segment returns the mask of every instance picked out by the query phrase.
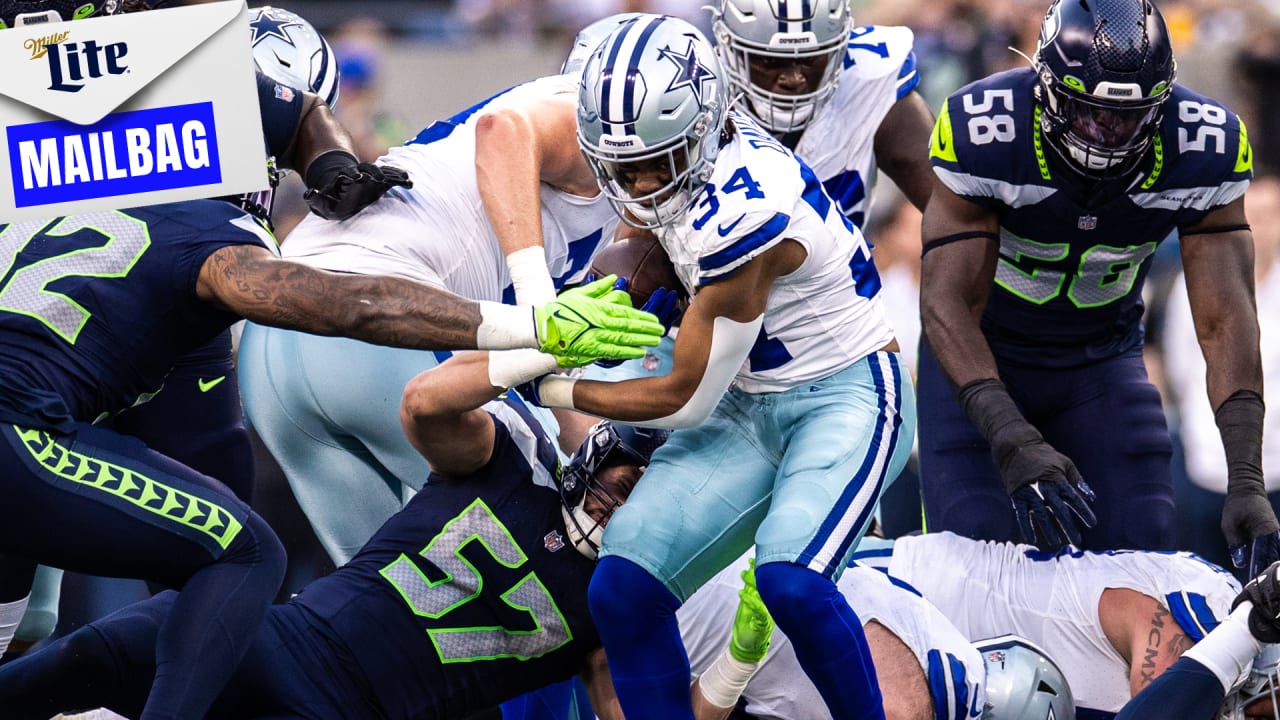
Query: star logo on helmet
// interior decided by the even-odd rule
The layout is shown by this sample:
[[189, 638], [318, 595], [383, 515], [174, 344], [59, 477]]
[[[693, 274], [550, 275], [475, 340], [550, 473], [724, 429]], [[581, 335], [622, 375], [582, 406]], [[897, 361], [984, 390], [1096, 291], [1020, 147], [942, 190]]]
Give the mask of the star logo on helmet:
[[255, 46], [261, 41], [271, 37], [277, 37], [290, 45], [294, 45], [293, 41], [283, 29], [291, 26], [302, 27], [300, 23], [290, 20], [273, 18], [263, 12], [250, 23], [252, 32], [251, 45]]
[[715, 73], [698, 58], [694, 44], [694, 39], [690, 39], [687, 49], [683, 54], [668, 47], [659, 50], [660, 57], [671, 60], [678, 67], [678, 72], [666, 90], [667, 92], [684, 87], [689, 87], [700, 104], [703, 98], [703, 82], [716, 79]]

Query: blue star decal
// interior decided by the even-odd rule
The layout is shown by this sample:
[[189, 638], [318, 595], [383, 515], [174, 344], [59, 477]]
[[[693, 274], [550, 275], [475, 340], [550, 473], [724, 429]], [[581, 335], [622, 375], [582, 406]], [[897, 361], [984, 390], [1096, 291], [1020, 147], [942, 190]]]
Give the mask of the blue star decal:
[[291, 38], [284, 32], [284, 28], [292, 26], [302, 27], [300, 23], [289, 20], [277, 20], [264, 13], [251, 22], [251, 46], [255, 46], [261, 41], [273, 36], [279, 38], [290, 45], [294, 44]]
[[703, 82], [717, 78], [715, 73], [700, 61], [694, 47], [694, 42], [691, 38], [684, 54], [673, 50], [669, 46], [660, 50], [660, 57], [671, 60], [678, 67], [678, 72], [666, 90], [667, 92], [683, 87], [689, 87], [700, 104], [702, 102]]

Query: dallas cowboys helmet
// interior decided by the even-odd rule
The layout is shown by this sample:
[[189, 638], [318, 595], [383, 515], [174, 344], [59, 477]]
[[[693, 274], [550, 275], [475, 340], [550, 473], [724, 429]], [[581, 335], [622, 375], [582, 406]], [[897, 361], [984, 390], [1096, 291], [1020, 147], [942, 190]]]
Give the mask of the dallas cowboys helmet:
[[1176, 77], [1176, 66], [1166, 25], [1157, 7], [1149, 0], [1056, 0], [1050, 7], [1042, 24], [1034, 65], [1037, 74], [1041, 124], [1049, 145], [1075, 169], [1089, 176], [1122, 173], [1134, 167], [1151, 144]]
[[564, 61], [560, 70], [560, 74], [580, 73], [592, 51], [601, 43], [606, 36], [619, 26], [640, 15], [640, 13], [630, 12], [607, 16], [588, 25], [578, 32], [569, 53]]
[[1071, 691], [1062, 673], [1045, 652], [1027, 640], [1015, 635], [1006, 635], [973, 643], [983, 660], [986, 671], [986, 706], [981, 716], [982, 720], [1075, 720], [1075, 706]]
[[[687, 212], [694, 196], [711, 177], [728, 106], [726, 83], [710, 43], [695, 27], [682, 19], [642, 13], [616, 29], [592, 52], [584, 68], [580, 86], [577, 120], [579, 144], [606, 197], [626, 223], [644, 230], [669, 224]], [[660, 189], [636, 196], [628, 185], [638, 167], [652, 167], [657, 162], [668, 175]]]
[[328, 43], [307, 20], [290, 11], [270, 6], [250, 9], [251, 44], [255, 63], [259, 70], [276, 81], [285, 85], [310, 91], [320, 96], [331, 108], [335, 108], [338, 99], [340, 74], [336, 56]]
[[[740, 107], [771, 131], [782, 133], [801, 130], [809, 123], [821, 106], [836, 90], [852, 23], [847, 0], [814, 0], [803, 2], [783, 0], [721, 0], [714, 10], [715, 18], [713, 28], [717, 44], [717, 52], [727, 72], [735, 94], [744, 93], [748, 102]], [[754, 83], [749, 62], [753, 56], [766, 63], [775, 64], [821, 62], [825, 65], [815, 90], [798, 94], [780, 93]]]
[[[664, 443], [671, 431], [616, 424], [604, 419], [592, 428], [558, 478], [563, 516], [569, 540], [583, 555], [593, 560], [597, 558], [605, 522], [622, 501], [611, 493], [597, 478], [597, 474], [604, 469], [620, 465], [635, 465], [643, 471], [654, 451]], [[594, 496], [607, 510], [605, 517], [597, 520], [584, 509], [588, 494]]]
[[[1215, 720], [1244, 720], [1248, 717], [1263, 715], [1280, 720], [1280, 645], [1266, 645], [1261, 653], [1254, 660], [1250, 672], [1243, 683], [1228, 694]], [[1250, 708], [1256, 704], [1260, 704], [1261, 708]], [[1246, 714], [1246, 709], [1251, 709], [1252, 713]]]
[[0, 0], [0, 29], [14, 27], [84, 19], [101, 15], [111, 15], [116, 13], [119, 8], [119, 0]]

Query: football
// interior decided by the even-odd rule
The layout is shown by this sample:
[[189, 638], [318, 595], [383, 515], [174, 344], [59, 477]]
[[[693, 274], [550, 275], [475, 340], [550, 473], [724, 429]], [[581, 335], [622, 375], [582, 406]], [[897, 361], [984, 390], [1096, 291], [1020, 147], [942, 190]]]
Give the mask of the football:
[[642, 231], [633, 231], [637, 234], [617, 238], [594, 258], [590, 270], [597, 277], [613, 274], [628, 279], [628, 289], [634, 307], [642, 307], [655, 289], [663, 287], [676, 291], [681, 300], [687, 299], [687, 295], [675, 272], [674, 266], [654, 234]]

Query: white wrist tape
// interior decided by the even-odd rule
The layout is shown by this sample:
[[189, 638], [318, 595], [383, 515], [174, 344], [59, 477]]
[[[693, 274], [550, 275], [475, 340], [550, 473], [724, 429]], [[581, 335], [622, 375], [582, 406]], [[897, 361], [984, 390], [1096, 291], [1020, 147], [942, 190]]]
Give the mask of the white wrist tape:
[[533, 316], [533, 310], [528, 307], [520, 307], [482, 300], [479, 304], [482, 320], [476, 332], [477, 348], [483, 350], [501, 350], [539, 347]]
[[543, 405], [550, 407], [554, 407], [570, 409], [575, 409], [573, 402], [573, 389], [577, 379], [556, 375], [552, 375], [541, 380], [538, 387], [538, 392]]
[[558, 366], [556, 359], [552, 356], [533, 349], [512, 350], [491, 352], [488, 359], [488, 375], [490, 383], [495, 387], [510, 388], [556, 370]]
[[1248, 616], [1253, 606], [1251, 602], [1244, 601], [1226, 619], [1183, 655], [1198, 662], [1215, 675], [1228, 693], [1247, 676], [1256, 655], [1262, 650], [1263, 646], [1250, 632], [1248, 626]]
[[8, 603], [0, 603], [0, 658], [4, 655], [15, 634], [28, 606], [30, 595], [19, 600]]
[[736, 660], [726, 649], [699, 678], [699, 688], [704, 698], [713, 705], [720, 708], [733, 708], [758, 667], [759, 663], [746, 663]]
[[540, 305], [555, 299], [556, 291], [548, 270], [544, 249], [541, 245], [521, 249], [506, 255], [506, 261], [518, 305]]

